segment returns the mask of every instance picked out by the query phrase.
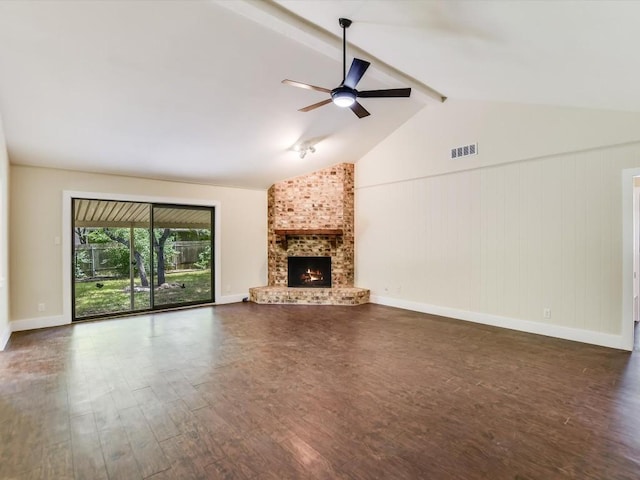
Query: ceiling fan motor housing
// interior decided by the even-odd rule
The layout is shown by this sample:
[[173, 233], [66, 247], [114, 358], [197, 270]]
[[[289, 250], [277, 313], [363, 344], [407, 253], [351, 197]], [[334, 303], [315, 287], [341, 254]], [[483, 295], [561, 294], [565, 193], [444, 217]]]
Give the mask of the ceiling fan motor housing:
[[331, 91], [331, 96], [334, 104], [341, 107], [348, 107], [355, 103], [357, 95], [357, 90], [353, 89], [346, 86], [339, 86]]

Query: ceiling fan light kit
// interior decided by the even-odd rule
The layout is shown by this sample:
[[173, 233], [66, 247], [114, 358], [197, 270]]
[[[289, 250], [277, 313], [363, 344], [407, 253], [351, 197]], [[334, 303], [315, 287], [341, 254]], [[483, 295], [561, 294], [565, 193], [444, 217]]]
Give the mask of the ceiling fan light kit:
[[335, 89], [331, 91], [331, 95], [333, 103], [338, 106], [343, 108], [345, 107], [349, 107], [354, 104], [356, 100], [356, 96], [353, 90], [342, 86]]
[[357, 100], [357, 98], [372, 98], [409, 97], [411, 92], [411, 88], [388, 89], [361, 91], [356, 90], [357, 85], [370, 65], [367, 61], [356, 58], [354, 58], [348, 72], [346, 70], [346, 29], [352, 24], [351, 20], [344, 18], [339, 18], [339, 24], [343, 31], [343, 79], [341, 84], [332, 90], [304, 83], [286, 79], [281, 82], [283, 83], [300, 88], [308, 89], [330, 94], [330, 98], [303, 108], [298, 111], [308, 112], [327, 104], [332, 103], [341, 108], [349, 108], [360, 118], [371, 115]]

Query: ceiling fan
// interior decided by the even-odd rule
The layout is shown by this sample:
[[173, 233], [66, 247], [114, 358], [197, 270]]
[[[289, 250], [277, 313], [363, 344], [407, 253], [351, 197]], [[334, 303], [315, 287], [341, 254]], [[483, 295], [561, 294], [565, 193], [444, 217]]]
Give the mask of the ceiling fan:
[[378, 90], [359, 91], [355, 88], [371, 63], [354, 57], [354, 59], [347, 74], [346, 69], [346, 29], [352, 24], [351, 20], [344, 18], [339, 18], [339, 24], [343, 30], [343, 81], [339, 86], [333, 89], [329, 89], [287, 79], [283, 80], [282, 83], [301, 88], [318, 91], [330, 94], [331, 98], [319, 102], [300, 109], [301, 112], [307, 112], [333, 102], [336, 105], [343, 108], [348, 107], [360, 118], [371, 115], [357, 100], [357, 98], [407, 97], [411, 95], [411, 88], [386, 89]]

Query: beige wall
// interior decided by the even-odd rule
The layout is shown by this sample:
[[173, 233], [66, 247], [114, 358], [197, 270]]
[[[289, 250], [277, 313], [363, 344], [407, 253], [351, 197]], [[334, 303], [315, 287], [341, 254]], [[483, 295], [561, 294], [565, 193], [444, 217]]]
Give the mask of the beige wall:
[[[458, 101], [450, 99], [441, 104], [431, 105], [425, 108], [379, 144], [357, 164], [356, 173], [357, 187], [374, 185], [418, 178], [488, 166], [551, 156], [638, 141], [639, 137], [640, 113], [602, 111], [492, 102]], [[479, 155], [451, 160], [449, 156], [449, 148], [479, 142]]]
[[[640, 166], [640, 115], [545, 107], [458, 101], [423, 110], [358, 162], [356, 169], [356, 285], [371, 289], [373, 301], [470, 320], [610, 346], [621, 346], [622, 304], [622, 170]], [[478, 142], [480, 155], [449, 161], [449, 147]], [[544, 308], [551, 308], [551, 318], [544, 318]]]
[[2, 122], [0, 118], [0, 350], [3, 350], [10, 334], [9, 320], [8, 279], [8, 246], [9, 236], [8, 232], [9, 198], [9, 183], [8, 179], [9, 173], [9, 164]]
[[[266, 191], [189, 184], [12, 165], [10, 169], [11, 191], [11, 220], [10, 227], [11, 255], [10, 266], [11, 270], [10, 317], [12, 321], [32, 320], [41, 317], [52, 318], [63, 314], [62, 269], [70, 268], [63, 264], [63, 248], [71, 248], [67, 245], [56, 244], [56, 238], [62, 238], [62, 203], [63, 191], [92, 192], [168, 198], [220, 201], [220, 208], [215, 215], [221, 215], [221, 279], [220, 286], [222, 297], [239, 299], [248, 295], [248, 288], [266, 283]], [[38, 312], [38, 303], [45, 303], [46, 312]]]

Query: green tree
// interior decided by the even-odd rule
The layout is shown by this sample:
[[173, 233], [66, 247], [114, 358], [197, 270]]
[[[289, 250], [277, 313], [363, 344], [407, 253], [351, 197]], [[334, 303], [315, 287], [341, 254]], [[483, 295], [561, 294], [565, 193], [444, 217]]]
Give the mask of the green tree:
[[128, 275], [131, 267], [138, 273], [140, 280], [142, 286], [149, 286], [149, 282], [147, 274], [149, 242], [147, 229], [134, 228], [134, 261], [131, 265], [129, 251], [130, 243], [130, 230], [127, 228], [99, 228], [91, 231], [88, 236], [90, 242], [94, 243], [111, 244], [106, 252], [110, 262], [115, 268], [120, 275]]
[[196, 267], [202, 270], [204, 270], [211, 267], [211, 247], [207, 246], [204, 251], [200, 252], [198, 256], [199, 260], [195, 264]]
[[211, 229], [182, 229], [175, 231], [175, 240], [180, 241], [200, 241], [209, 240], [211, 237]]
[[165, 259], [168, 255], [172, 255], [174, 252], [171, 244], [168, 245], [170, 251], [167, 251], [167, 241], [171, 234], [171, 228], [166, 228], [164, 229], [155, 229], [153, 237], [154, 243], [154, 250], [156, 254], [156, 269], [158, 281], [158, 285], [166, 284], [165, 273]]
[[88, 254], [86, 250], [76, 250], [74, 257], [74, 263], [75, 279], [81, 279], [86, 277], [86, 275], [83, 268], [83, 264], [89, 263], [89, 259]]
[[[88, 235], [89, 243], [98, 243], [110, 244], [114, 245], [107, 250], [110, 260], [120, 274], [125, 275], [129, 273], [130, 228], [103, 228], [93, 229]], [[161, 285], [166, 282], [166, 260], [174, 255], [173, 240], [174, 232], [169, 228], [155, 229], [153, 234], [154, 264], [157, 275], [157, 284]], [[142, 228], [134, 228], [134, 248], [133, 253], [135, 261], [133, 266], [139, 275], [142, 286], [149, 286], [149, 280], [147, 274], [147, 270], [149, 266], [150, 247], [149, 230]]]
[[88, 229], [85, 227], [75, 227], [74, 231], [80, 243], [80, 244], [84, 245], [88, 243], [87, 241], [88, 239]]

